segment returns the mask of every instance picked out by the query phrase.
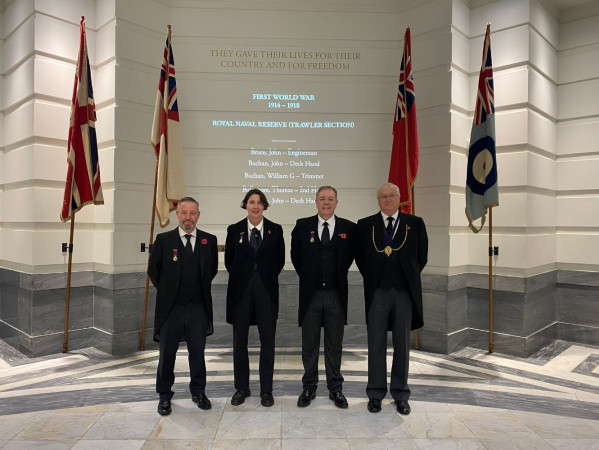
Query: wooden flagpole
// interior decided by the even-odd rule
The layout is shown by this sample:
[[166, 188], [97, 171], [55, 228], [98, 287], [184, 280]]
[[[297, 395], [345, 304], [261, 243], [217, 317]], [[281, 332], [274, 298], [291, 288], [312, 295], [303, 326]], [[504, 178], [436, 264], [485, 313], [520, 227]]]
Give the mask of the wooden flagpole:
[[68, 250], [68, 257], [67, 280], [66, 290], [65, 309], [64, 331], [63, 336], [63, 340], [62, 353], [66, 353], [68, 350], [68, 336], [69, 320], [70, 298], [71, 284], [72, 262], [73, 244], [74, 228], [75, 214], [73, 211], [71, 219], [70, 232]]
[[[415, 192], [414, 185], [412, 185], [411, 190], [411, 196], [412, 214], [415, 214]], [[418, 329], [414, 330], [414, 348], [418, 351], [420, 347], [419, 342], [419, 336]]]
[[[404, 121], [405, 123], [405, 138], [406, 160], [406, 173], [411, 176], [410, 167], [409, 136], [408, 121], [408, 107], [405, 101], [407, 94], [407, 83], [408, 75], [406, 71], [408, 63], [406, 56], [406, 51], [405, 34], [404, 37], [404, 50], [403, 54], [404, 62], [404, 101], [406, 116]], [[411, 208], [411, 213], [415, 215], [415, 196], [414, 185], [410, 186], [409, 187], [410, 181], [408, 178], [407, 182], [408, 184]], [[420, 348], [418, 331], [417, 328], [414, 332], [414, 347], [417, 351]], [[410, 59], [411, 57], [411, 47], [410, 49]], [[406, 32], [409, 30], [409, 26]]]
[[493, 334], [493, 286], [492, 282], [493, 278], [492, 262], [493, 254], [494, 254], [493, 245], [492, 234], [493, 226], [492, 206], [489, 206], [489, 249], [488, 272], [489, 276], [488, 283], [489, 316], [489, 353], [494, 353]]
[[[152, 208], [150, 232], [149, 244], [148, 263], [153, 245], [154, 235], [154, 225], [156, 213], [157, 187], [159, 164], [159, 155], [156, 155], [154, 184]], [[146, 272], [144, 303], [142, 326], [140, 341], [140, 350], [145, 350], [145, 335], [147, 312], [150, 279], [148, 274]], [[171, 41], [171, 27], [170, 23], [167, 27], [167, 35], [169, 46]], [[169, 62], [167, 57], [167, 62], [166, 76], [169, 76], [169, 70], [168, 66]], [[166, 146], [166, 139], [165, 144]]]
[[[157, 157], [155, 164], [155, 170], [154, 187], [152, 207], [151, 222], [149, 243], [148, 262], [149, 262], [150, 255], [153, 243], [154, 233], [154, 227], [156, 211], [157, 186], [158, 170], [158, 164], [159, 162]], [[140, 350], [145, 350], [145, 334], [147, 313], [149, 289], [149, 283], [150, 281], [149, 276], [146, 272], [145, 287], [144, 304], [141, 335], [140, 342]]]

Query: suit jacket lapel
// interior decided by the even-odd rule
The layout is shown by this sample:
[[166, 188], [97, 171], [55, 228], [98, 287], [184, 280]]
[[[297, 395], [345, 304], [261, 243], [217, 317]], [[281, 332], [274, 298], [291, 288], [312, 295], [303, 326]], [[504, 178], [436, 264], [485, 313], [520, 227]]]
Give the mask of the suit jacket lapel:
[[407, 222], [405, 214], [403, 214], [400, 210], [398, 217], [399, 223], [398, 228], [395, 235], [393, 239], [395, 243], [399, 244], [403, 241], [406, 234], [407, 228]]
[[[318, 225], [318, 215], [314, 215], [316, 216], [311, 217], [309, 221], [308, 222], [308, 229], [305, 231], [307, 232], [306, 239], [310, 240], [312, 237], [312, 231], [314, 234], [314, 244], [318, 243], [320, 245], [320, 241]], [[317, 248], [315, 245], [313, 248], [315, 251]]]
[[[267, 246], [270, 245], [270, 236], [271, 228], [270, 223], [267, 219], [263, 217], [262, 240], [260, 247], [258, 249], [257, 255], [261, 254], [263, 250], [265, 245]], [[249, 235], [248, 238], [248, 247], [249, 251], [253, 253], [253, 249], [249, 242]]]
[[[241, 237], [242, 241], [241, 243], [243, 248], [248, 252], [253, 253], [253, 249], [251, 248], [249, 240], [251, 235], [249, 234], [247, 218], [237, 223], [237, 228], [236, 233]], [[236, 238], [237, 240], [240, 238]]]
[[206, 266], [210, 260], [208, 260], [209, 252], [207, 251], [201, 251], [204, 249], [200, 248], [205, 244], [202, 244], [202, 239], [200, 235], [200, 231], [196, 228], [196, 240], [195, 245], [194, 252], [199, 252], [200, 260], [200, 272], [201, 274], [205, 273]]
[[382, 219], [381, 212], [374, 216], [375, 220], [373, 221], [374, 231], [374, 237], [377, 247], [382, 248], [386, 247], [385, 239], [383, 231], [384, 223]]
[[[170, 248], [165, 249], [167, 253], [170, 257], [176, 263], [176, 267], [178, 271], [180, 267], [180, 257], [181, 257], [180, 253], [182, 249], [182, 243], [178, 227], [170, 233], [168, 241], [168, 247]], [[175, 256], [177, 256], [176, 262], [175, 260]]]
[[398, 218], [397, 220], [399, 221], [396, 232], [393, 238], [393, 242], [396, 243], [401, 242], [402, 239], [404, 234], [402, 230], [405, 229], [405, 221], [403, 216], [402, 215], [401, 211], [399, 211], [398, 214]]

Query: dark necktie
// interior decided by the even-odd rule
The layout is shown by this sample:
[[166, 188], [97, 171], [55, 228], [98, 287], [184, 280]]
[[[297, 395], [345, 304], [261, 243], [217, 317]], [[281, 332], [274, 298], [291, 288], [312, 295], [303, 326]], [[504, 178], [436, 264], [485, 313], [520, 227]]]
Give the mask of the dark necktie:
[[191, 243], [191, 239], [192, 235], [188, 234], [186, 234], [185, 237], [187, 240], [187, 242], [185, 246], [186, 250], [191, 254], [193, 253], [193, 249]]
[[330, 236], [328, 226], [330, 225], [325, 221], [323, 224], [324, 227], [321, 236], [321, 243], [324, 245], [328, 245], [330, 242]]
[[261, 236], [259, 231], [258, 228], [253, 228], [252, 231], [252, 247], [255, 253], [257, 253], [259, 248], [261, 244]]
[[387, 219], [388, 223], [386, 228], [389, 238], [393, 238], [392, 234], [393, 230], [393, 217], [388, 217]]

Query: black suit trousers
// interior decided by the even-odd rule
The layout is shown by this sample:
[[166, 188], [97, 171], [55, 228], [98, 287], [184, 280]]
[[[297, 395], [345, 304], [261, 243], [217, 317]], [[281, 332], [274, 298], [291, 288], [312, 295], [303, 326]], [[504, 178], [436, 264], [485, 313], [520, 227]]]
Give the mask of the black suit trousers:
[[237, 307], [233, 329], [233, 347], [234, 379], [235, 389], [245, 391], [249, 389], [249, 382], [250, 374], [248, 348], [248, 337], [251, 318], [255, 317], [259, 333], [261, 346], [260, 351], [259, 371], [261, 392], [271, 393], [273, 388], [273, 378], [275, 349], [276, 315], [275, 307], [266, 289], [259, 273], [254, 271]]
[[342, 345], [345, 321], [345, 314], [342, 306], [338, 288], [328, 290], [316, 290], [302, 322], [302, 359], [304, 370], [302, 381], [304, 389], [316, 390], [318, 382], [318, 367], [321, 327], [324, 327], [324, 352], [327, 387], [330, 392], [342, 391], [342, 384], [344, 380], [340, 370], [342, 355]]
[[171, 399], [174, 395], [172, 388], [175, 379], [174, 370], [177, 351], [181, 340], [185, 340], [187, 344], [190, 373], [189, 389], [192, 395], [197, 395], [204, 392], [206, 384], [206, 368], [204, 354], [208, 321], [203, 303], [192, 303], [184, 305], [175, 303], [160, 330], [160, 345], [159, 360], [156, 381], [156, 390], [161, 399]]
[[368, 339], [368, 380], [366, 392], [369, 399], [375, 398], [381, 400], [387, 395], [387, 367], [386, 363], [387, 349], [387, 333], [389, 320], [392, 325], [393, 358], [391, 374], [390, 392], [395, 401], [408, 400], [410, 395], [410, 390], [407, 382], [408, 378], [411, 322], [413, 304], [408, 291], [391, 288], [377, 288], [374, 293], [372, 303], [368, 313], [367, 335]]

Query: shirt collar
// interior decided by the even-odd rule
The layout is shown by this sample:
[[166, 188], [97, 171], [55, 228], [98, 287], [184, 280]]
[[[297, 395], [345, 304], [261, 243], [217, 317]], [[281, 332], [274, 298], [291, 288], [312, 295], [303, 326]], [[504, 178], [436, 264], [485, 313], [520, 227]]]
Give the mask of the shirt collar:
[[[334, 228], [335, 222], [335, 214], [328, 219], [326, 221], [329, 225], [330, 230], [331, 229]], [[317, 215], [318, 219], [318, 226], [322, 228], [323, 224], [325, 221], [320, 215]]]
[[261, 234], [263, 227], [264, 223], [264, 219], [262, 219], [258, 225], [254, 227], [249, 220], [250, 219], [247, 219], [247, 223], [248, 229], [250, 232], [250, 234], [253, 229], [253, 228], [257, 228], [260, 232]]
[[391, 216], [387, 216], [383, 211], [380, 212], [383, 219], [383, 222], [386, 223], [388, 217], [393, 217], [394, 221], [394, 224], [397, 219], [398, 219], [399, 211], [399, 209], [396, 213]]
[[[180, 227], [179, 228], [179, 234], [182, 239], [184, 238], [184, 236], [188, 234], [187, 232]], [[195, 227], [191, 233], [188, 233], [195, 238], [196, 236], [196, 229]]]

